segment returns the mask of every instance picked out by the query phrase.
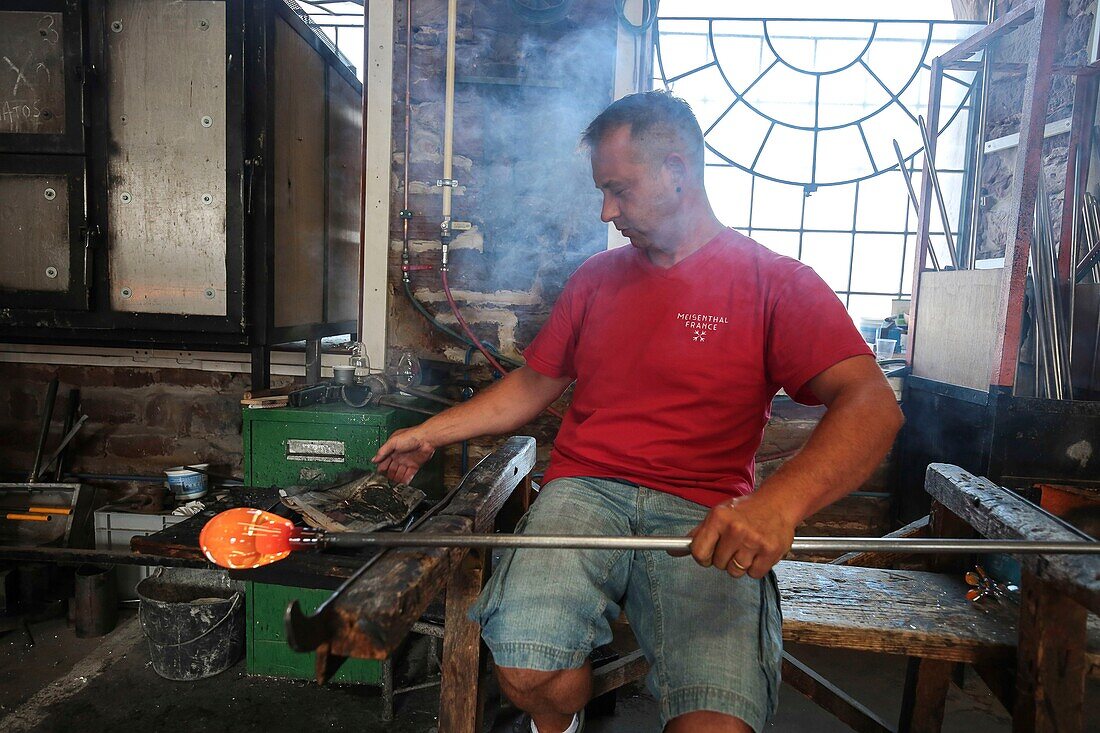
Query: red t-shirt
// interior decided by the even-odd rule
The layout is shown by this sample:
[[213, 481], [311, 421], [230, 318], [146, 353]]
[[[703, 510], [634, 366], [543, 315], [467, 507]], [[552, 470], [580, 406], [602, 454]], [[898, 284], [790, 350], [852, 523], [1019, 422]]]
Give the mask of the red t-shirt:
[[528, 366], [546, 376], [575, 378], [574, 398], [557, 435], [545, 479], [580, 476], [622, 479], [709, 506], [753, 491], [754, 461], [773, 398], [780, 388], [802, 403], [820, 404], [805, 386], [809, 380], [844, 359], [871, 353], [837, 296], [809, 266], [773, 252], [733, 230], [727, 230], [668, 270], [653, 265], [642, 251], [627, 246], [593, 255], [571, 277], [543, 329], [525, 352]]

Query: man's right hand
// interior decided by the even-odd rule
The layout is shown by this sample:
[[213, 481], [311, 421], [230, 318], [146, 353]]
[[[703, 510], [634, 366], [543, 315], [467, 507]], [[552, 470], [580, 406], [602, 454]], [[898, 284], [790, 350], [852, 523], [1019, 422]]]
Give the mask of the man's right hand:
[[401, 483], [409, 483], [422, 465], [430, 459], [435, 451], [435, 447], [421, 436], [417, 428], [396, 430], [381, 447], [372, 459], [378, 469], [393, 481]]

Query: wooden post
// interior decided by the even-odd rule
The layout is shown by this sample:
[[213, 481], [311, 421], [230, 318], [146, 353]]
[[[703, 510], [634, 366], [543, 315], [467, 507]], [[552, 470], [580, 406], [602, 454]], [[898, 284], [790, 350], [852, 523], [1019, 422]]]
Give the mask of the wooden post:
[[[975, 537], [975, 533], [972, 527], [938, 501], [933, 500], [930, 510], [929, 519], [929, 533], [932, 538], [958, 538], [962, 539]], [[940, 554], [931, 556], [926, 560], [929, 571], [952, 574], [964, 572], [968, 569], [965, 560], [966, 556]]]
[[1055, 586], [1042, 580], [1025, 570], [1022, 579], [1016, 690], [1016, 702], [1013, 718], [1013, 733], [1072, 733], [1082, 731], [1085, 682], [1086, 609]]
[[463, 559], [447, 584], [439, 722], [439, 733], [480, 733], [482, 718], [482, 663], [479, 625], [467, 619], [467, 612], [481, 591], [485, 574], [485, 562], [489, 554], [471, 550]]
[[990, 383], [992, 388], [1010, 388], [1014, 386], [1021, 333], [1025, 285], [1033, 228], [1034, 209], [1039, 177], [1042, 173], [1042, 148], [1052, 73], [1053, 59], [1059, 40], [1059, 33], [1063, 11], [1063, 0], [1037, 0], [1032, 24], [1032, 37], [1037, 49], [1035, 57], [1029, 59], [1025, 80], [1019, 138], [1009, 200], [1008, 210], [1013, 218], [1013, 235], [1006, 248], [995, 345]]
[[942, 727], [947, 690], [954, 662], [910, 657], [908, 665], [898, 729], [898, 733], [939, 733]]

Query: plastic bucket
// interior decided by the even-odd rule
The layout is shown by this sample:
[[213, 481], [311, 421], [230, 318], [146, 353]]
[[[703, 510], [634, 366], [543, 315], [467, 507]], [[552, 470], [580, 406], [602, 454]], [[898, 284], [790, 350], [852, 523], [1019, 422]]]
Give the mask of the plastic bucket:
[[152, 666], [159, 675], [170, 680], [191, 681], [215, 675], [227, 669], [239, 660], [244, 653], [245, 631], [243, 594], [231, 587], [226, 574], [213, 571], [174, 569], [166, 573], [162, 569], [137, 584], [136, 591], [140, 600], [139, 617], [143, 632], [147, 639]]
[[[205, 473], [181, 467], [164, 470], [169, 489], [171, 489], [177, 501], [184, 502], [200, 498], [207, 493], [207, 477]], [[193, 464], [198, 468], [205, 469], [208, 464]]]

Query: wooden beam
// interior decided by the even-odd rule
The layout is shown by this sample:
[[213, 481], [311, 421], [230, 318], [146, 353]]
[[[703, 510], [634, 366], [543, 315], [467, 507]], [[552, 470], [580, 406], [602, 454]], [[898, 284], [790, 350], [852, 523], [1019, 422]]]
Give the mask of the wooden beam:
[[[912, 557], [914, 555], [900, 552], [889, 553], [881, 552], [876, 553], [856, 552], [850, 552], [833, 560], [829, 564], [873, 568], [886, 568], [893, 567], [899, 560]], [[926, 515], [884, 536], [886, 538], [913, 538], [930, 536], [929, 531], [929, 516]]]
[[898, 733], [939, 733], [942, 727], [947, 690], [950, 681], [953, 664], [942, 660], [910, 658], [908, 666], [898, 729]]
[[[1041, 541], [1083, 541], [1080, 537], [1057, 520], [1011, 492], [955, 466], [944, 464], [930, 464], [926, 472], [925, 489], [935, 499], [985, 537], [993, 539], [1019, 539]], [[1058, 585], [1062, 593], [1071, 596], [1095, 613], [1100, 613], [1100, 557], [1085, 555], [1020, 555], [1019, 559], [1022, 565], [1041, 579]]]
[[[460, 548], [396, 548], [387, 552], [365, 573], [353, 581], [330, 600], [327, 623], [331, 653], [347, 657], [383, 659], [395, 650], [431, 601], [440, 593], [451, 574], [457, 571], [468, 550]], [[497, 512], [534, 466], [535, 442], [532, 437], [516, 436], [508, 439], [503, 446], [478, 463], [464, 478], [459, 492], [441, 514], [428, 520], [419, 530], [428, 533], [462, 534], [492, 532]]]
[[[364, 574], [334, 596], [328, 603], [327, 629], [331, 652], [344, 657], [383, 659], [394, 652], [430, 603], [442, 590], [451, 574], [456, 571], [468, 550], [456, 548], [401, 548], [389, 551]], [[424, 523], [423, 532], [458, 534], [471, 532], [472, 521], [464, 517], [437, 516]]]
[[648, 671], [650, 665], [641, 650], [637, 649], [622, 657], [609, 663], [593, 669], [593, 685], [592, 698], [594, 699], [604, 694], [643, 677]]
[[439, 721], [439, 733], [480, 733], [482, 725], [483, 699], [482, 671], [484, 666], [481, 655], [480, 626], [467, 618], [467, 612], [482, 590], [488, 553], [469, 552], [448, 581], [445, 616]]
[[516, 487], [520, 485], [533, 468], [536, 458], [535, 438], [524, 436], [512, 436], [503, 445], [476, 465], [462, 481], [470, 487], [457, 496], [445, 510], [445, 514], [469, 518], [473, 521], [473, 533], [491, 532], [497, 513]]
[[1043, 139], [1052, 75], [1053, 60], [1059, 41], [1059, 32], [1063, 15], [1063, 0], [1035, 0], [1034, 8], [1032, 48], [1037, 48], [1034, 58], [1030, 58], [1024, 84], [1020, 128], [1020, 140], [1014, 165], [1007, 209], [1012, 227], [1005, 254], [1004, 269], [997, 319], [996, 335], [990, 380], [991, 387], [1010, 388], [1014, 385], [1020, 344], [1028, 258], [1033, 232], [1034, 212], [1039, 176], [1041, 172]]
[[783, 637], [786, 642], [806, 643], [826, 647], [935, 658], [947, 661], [1005, 663], [1012, 660], [1016, 641], [1015, 611], [1006, 604], [975, 605], [964, 598], [968, 587], [961, 576], [952, 577], [921, 571], [886, 570], [784, 561], [776, 566], [783, 611]]
[[1017, 27], [1032, 20], [1035, 14], [1036, 4], [1035, 0], [1030, 0], [1021, 6], [1010, 11], [998, 19], [979, 30], [971, 36], [940, 55], [939, 59], [943, 68], [954, 68], [955, 62], [963, 61], [982, 49], [990, 42]]
[[858, 733], [895, 733], [896, 729], [888, 724], [864, 706], [795, 658], [785, 652], [782, 656], [782, 681], [788, 684], [812, 701], [816, 705], [837, 718]]
[[1016, 695], [1016, 703], [1013, 718], [1013, 733], [1078, 733], [1083, 730], [1084, 718], [1086, 609], [1064, 594], [1060, 587], [1044, 581], [1032, 572], [1025, 572], [1022, 579]]

